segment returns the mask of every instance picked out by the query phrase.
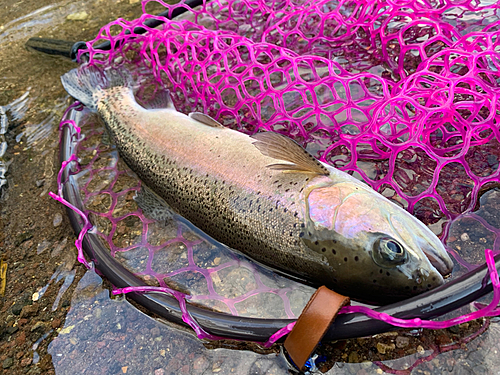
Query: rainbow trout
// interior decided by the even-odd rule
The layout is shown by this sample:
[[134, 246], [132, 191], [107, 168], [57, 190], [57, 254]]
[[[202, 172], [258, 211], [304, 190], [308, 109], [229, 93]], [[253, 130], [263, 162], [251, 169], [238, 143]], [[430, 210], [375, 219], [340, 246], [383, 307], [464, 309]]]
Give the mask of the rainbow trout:
[[444, 276], [451, 272], [453, 264], [439, 239], [422, 223], [406, 211], [351, 176], [319, 161], [291, 139], [277, 133], [265, 132], [250, 136], [224, 127], [207, 115], [199, 113], [184, 114], [176, 111], [167, 92], [155, 100], [154, 108], [145, 108], [137, 103], [133, 95], [131, 75], [125, 70], [108, 70], [103, 72], [93, 67], [81, 67], [62, 76], [62, 83], [68, 93], [102, 117], [124, 160], [146, 185], [159, 195], [176, 211], [212, 237], [264, 264], [317, 285], [325, 285], [352, 298], [371, 303], [386, 303], [407, 298], [442, 284]]

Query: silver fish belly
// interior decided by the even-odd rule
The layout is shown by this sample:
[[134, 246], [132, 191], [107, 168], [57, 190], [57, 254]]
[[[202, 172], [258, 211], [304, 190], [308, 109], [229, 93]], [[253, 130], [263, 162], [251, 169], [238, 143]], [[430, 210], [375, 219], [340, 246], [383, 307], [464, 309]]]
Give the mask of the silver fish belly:
[[[220, 127], [209, 127], [171, 109], [149, 112], [138, 108], [123, 92], [111, 94], [99, 104], [99, 112], [105, 121], [123, 159], [145, 184], [159, 195], [178, 213], [219, 241], [248, 255], [256, 260], [285, 272], [321, 283], [332, 284], [327, 280], [331, 270], [325, 257], [307, 248], [301, 238], [305, 231], [304, 208], [300, 194], [314, 175], [307, 173], [286, 173], [266, 167], [277, 160], [261, 154], [254, 144], [255, 140], [246, 135]], [[128, 108], [124, 114], [122, 108]]]

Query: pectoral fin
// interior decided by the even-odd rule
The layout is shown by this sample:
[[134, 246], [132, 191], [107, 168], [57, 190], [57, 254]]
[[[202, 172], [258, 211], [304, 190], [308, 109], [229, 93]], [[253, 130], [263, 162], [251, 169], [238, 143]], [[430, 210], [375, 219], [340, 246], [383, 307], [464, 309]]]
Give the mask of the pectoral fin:
[[256, 133], [251, 137], [257, 140], [253, 144], [257, 147], [262, 154], [277, 159], [287, 161], [294, 164], [282, 164], [280, 163], [268, 165], [269, 168], [277, 170], [285, 170], [317, 174], [320, 175], [329, 175], [330, 173], [316, 158], [290, 138], [278, 133], [270, 132]]
[[217, 127], [224, 128], [224, 126], [210, 116], [200, 112], [193, 112], [189, 114], [189, 117], [205, 125], [212, 127], [219, 128]]

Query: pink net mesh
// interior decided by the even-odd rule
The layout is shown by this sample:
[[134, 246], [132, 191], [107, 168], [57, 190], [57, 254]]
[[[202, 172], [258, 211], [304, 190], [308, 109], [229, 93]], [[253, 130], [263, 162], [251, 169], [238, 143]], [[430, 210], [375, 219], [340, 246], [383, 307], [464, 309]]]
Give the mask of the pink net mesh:
[[[159, 89], [169, 88], [176, 107], [181, 112], [201, 111], [209, 114], [226, 126], [248, 133], [266, 130], [283, 133], [305, 146], [321, 160], [356, 176], [424, 221], [446, 242], [451, 229], [466, 218], [475, 220], [489, 231], [488, 247], [498, 252], [499, 224], [480, 222], [470, 213], [477, 205], [481, 193], [499, 184], [499, 131], [500, 58], [499, 51], [500, 16], [498, 3], [434, 1], [268, 1], [209, 1], [175, 21], [146, 14], [134, 21], [117, 20], [104, 27], [96, 39], [88, 43], [90, 63], [102, 66], [126, 65], [140, 82], [137, 97], [145, 102]], [[157, 224], [130, 202], [139, 185], [125, 167], [119, 165], [117, 151], [102, 148], [103, 127], [90, 119], [83, 143], [79, 147], [79, 174], [85, 206], [82, 215], [88, 216], [113, 255], [125, 263], [140, 260], [135, 271], [155, 286], [192, 289], [191, 299], [216, 301], [209, 307], [236, 314], [258, 315], [247, 309], [257, 303], [250, 298], [272, 297], [263, 303], [271, 303], [277, 297], [282, 308], [275, 316], [296, 316], [312, 291], [278, 281], [266, 285], [257, 275], [262, 271], [245, 264], [253, 289], [231, 294], [222, 293], [214, 287], [214, 279], [246, 262], [227, 253], [216, 262], [212, 252], [201, 264], [196, 258], [204, 250], [192, 251], [205, 241], [176, 225], [169, 237], [151, 238], [148, 231]], [[417, 321], [405, 322], [378, 315], [395, 325], [440, 327], [444, 325]], [[470, 263], [463, 261], [451, 235], [450, 250], [466, 269], [485, 261], [485, 257]], [[163, 252], [170, 270], [155, 270], [154, 261]], [[165, 23], [157, 30], [143, 25], [148, 17], [162, 19]], [[500, 295], [497, 290], [491, 304], [481, 316], [497, 314], [496, 306]], [[486, 252], [494, 286], [498, 290], [498, 276], [494, 270], [491, 252]], [[293, 291], [299, 291], [303, 297], [294, 308], [288, 298]], [[111, 50], [103, 51], [93, 48], [104, 40], [111, 42]], [[133, 182], [115, 189], [117, 179], [129, 176]], [[143, 36], [133, 31], [139, 25], [149, 32]], [[172, 11], [185, 4], [170, 5], [156, 1]], [[479, 317], [475, 313], [450, 324]], [[93, 146], [84, 146], [94, 136]], [[174, 278], [184, 273], [184, 280]]]
[[[91, 62], [110, 64], [132, 64], [153, 73], [157, 83], [171, 90], [177, 108], [183, 112], [204, 111], [228, 126], [250, 133], [263, 129], [285, 133], [309, 148], [319, 158], [343, 170], [353, 172], [383, 194], [395, 200], [429, 224], [451, 219], [476, 205], [479, 191], [486, 183], [498, 181], [497, 73], [496, 24], [490, 24], [487, 29], [461, 36], [466, 28], [480, 28], [484, 21], [477, 13], [495, 19], [496, 4], [485, 6], [469, 3], [456, 6], [449, 4], [424, 5], [419, 3], [349, 2], [322, 2], [297, 5], [291, 2], [214, 1], [193, 12], [191, 20], [167, 21], [161, 30], [151, 29], [146, 36], [124, 34], [151, 17], [146, 15], [134, 22], [117, 21], [103, 28], [95, 43], [104, 39], [121, 45], [110, 52], [90, 51]], [[474, 14], [468, 23], [465, 15]]]

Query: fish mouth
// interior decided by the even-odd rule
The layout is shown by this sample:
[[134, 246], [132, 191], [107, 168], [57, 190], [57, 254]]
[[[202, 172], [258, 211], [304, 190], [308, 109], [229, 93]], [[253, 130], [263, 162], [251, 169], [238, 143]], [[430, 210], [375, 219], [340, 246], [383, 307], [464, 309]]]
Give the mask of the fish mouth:
[[446, 277], [450, 275], [453, 269], [453, 263], [449, 257], [443, 258], [436, 250], [432, 249], [421, 249], [427, 257], [432, 266], [444, 277]]

